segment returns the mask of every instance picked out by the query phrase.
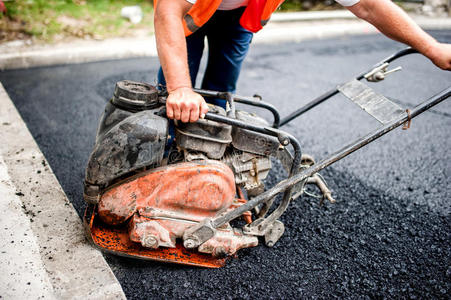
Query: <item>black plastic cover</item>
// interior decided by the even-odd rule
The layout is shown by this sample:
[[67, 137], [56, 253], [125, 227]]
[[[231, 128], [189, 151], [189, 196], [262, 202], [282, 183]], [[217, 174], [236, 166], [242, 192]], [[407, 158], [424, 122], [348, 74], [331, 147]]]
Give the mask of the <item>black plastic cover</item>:
[[159, 166], [163, 157], [165, 147], [168, 133], [168, 120], [155, 114], [158, 110], [147, 110], [132, 114], [121, 121], [99, 136], [89, 159], [85, 179], [87, 185], [97, 185], [104, 188], [118, 178], [140, 168], [152, 166], [152, 167]]
[[149, 84], [138, 82], [131, 81], [127, 80], [123, 80], [116, 83], [114, 94], [112, 101], [116, 106], [121, 107], [125, 109], [136, 111], [155, 108], [159, 105], [158, 98], [158, 91], [155, 86]]

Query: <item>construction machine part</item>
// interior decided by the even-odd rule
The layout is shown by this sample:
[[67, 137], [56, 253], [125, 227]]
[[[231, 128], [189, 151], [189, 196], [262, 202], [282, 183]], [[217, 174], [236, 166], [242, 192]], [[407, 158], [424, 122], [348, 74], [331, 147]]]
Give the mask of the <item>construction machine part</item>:
[[155, 114], [154, 111], [149, 110], [136, 113], [126, 118], [111, 128], [107, 133], [103, 134], [96, 144], [91, 154], [89, 159], [85, 177], [85, 199], [96, 202], [95, 200], [99, 196], [96, 192], [131, 172], [144, 167], [158, 166], [162, 160], [166, 143], [168, 130], [168, 120]]
[[103, 113], [97, 130], [96, 139], [96, 143], [100, 142], [108, 131], [117, 124], [127, 118], [134, 114], [132, 111], [122, 109], [116, 105], [114, 105], [111, 99], [106, 105]]
[[285, 230], [285, 226], [284, 225], [281, 221], [277, 220], [276, 220], [269, 229], [264, 236], [266, 246], [271, 247], [275, 246], [274, 245], [280, 238], [283, 234]]
[[263, 180], [265, 180], [271, 168], [271, 161], [269, 157], [262, 156], [247, 152], [233, 151], [232, 153], [226, 154], [221, 161], [225, 163], [234, 171], [236, 184], [243, 187], [247, 192], [249, 197], [256, 196], [264, 191], [264, 184]]
[[158, 93], [155, 87], [145, 83], [134, 82], [132, 81], [124, 80], [116, 83], [114, 94], [111, 100], [107, 104], [99, 124], [96, 137], [96, 143], [115, 125], [136, 112], [146, 110], [155, 109], [159, 106], [158, 99]]
[[103, 189], [119, 179], [139, 169], [159, 166], [162, 160], [167, 139], [169, 120], [158, 115], [160, 111], [158, 99], [158, 93], [155, 87], [147, 84], [124, 80], [116, 84], [113, 97], [107, 104], [98, 126], [95, 147], [91, 153], [85, 175], [84, 196], [85, 202], [96, 204]]
[[[232, 135], [233, 139], [232, 143], [235, 148], [243, 151], [266, 156], [275, 155], [280, 145], [279, 140], [275, 137], [249, 130], [244, 129], [239, 127], [234, 127], [232, 131]], [[265, 120], [258, 116], [254, 114], [247, 112], [238, 110], [236, 113], [236, 118], [247, 123], [252, 124], [263, 126], [270, 126]]]
[[215, 236], [199, 246], [198, 251], [202, 253], [207, 253], [212, 255], [216, 257], [220, 257], [229, 256], [235, 254], [239, 250], [245, 248], [254, 247], [258, 245], [258, 241], [257, 237], [253, 236], [246, 235], [241, 231], [243, 230], [235, 229], [230, 230], [217, 230]]
[[405, 113], [405, 109], [402, 109], [401, 107], [384, 96], [377, 93], [371, 88], [358, 80], [354, 79], [338, 87], [339, 91], [353, 102], [356, 104], [382, 124], [387, 124], [396, 119], [400, 116]]
[[[280, 238], [286, 229], [279, 219], [289, 206], [290, 202], [305, 193], [305, 184], [315, 184], [329, 201], [333, 202], [330, 191], [318, 172], [396, 128], [451, 96], [451, 86], [410, 110], [405, 111], [360, 82], [369, 72], [365, 72], [308, 103], [280, 121], [282, 126], [340, 92], [382, 123], [381, 127], [356, 140], [316, 163], [311, 156], [302, 155], [300, 142], [290, 134], [275, 128], [279, 123], [278, 113], [274, 113], [273, 127], [258, 117], [235, 109], [235, 101], [276, 111], [267, 104], [259, 105], [257, 100], [222, 92], [195, 90], [203, 95], [222, 98], [227, 101], [227, 116], [223, 109], [213, 106], [201, 121], [187, 124], [176, 122], [176, 142], [169, 148], [167, 157], [162, 161], [168, 126], [164, 108], [166, 93], [135, 83], [116, 89], [114, 99], [108, 105], [100, 126], [95, 148], [88, 164], [85, 186], [85, 198], [90, 204], [85, 214], [86, 227], [93, 242], [103, 250], [120, 255], [215, 268], [222, 266], [226, 261], [217, 256], [231, 255], [240, 249], [258, 245], [257, 236], [263, 237], [267, 246], [272, 247]], [[288, 177], [266, 191], [262, 182], [271, 168], [270, 156], [277, 158], [288, 173]], [[387, 58], [370, 69], [380, 73], [376, 79], [385, 78], [387, 64], [398, 58], [416, 51], [411, 49], [406, 49]], [[150, 148], [141, 147], [144, 134], [150, 134]], [[273, 208], [274, 199], [283, 192], [283, 197], [277, 207]], [[129, 157], [135, 157], [139, 163], [130, 164]], [[147, 169], [134, 174], [138, 167]], [[140, 156], [142, 150], [151, 156]], [[237, 219], [243, 217], [246, 225]], [[133, 89], [137, 90], [138, 95], [133, 95]], [[247, 192], [247, 200], [241, 188]], [[175, 158], [171, 158], [171, 153], [177, 154]], [[287, 149], [290, 144], [294, 150]]]
[[[209, 120], [200, 119], [195, 123], [190, 123], [176, 122], [176, 143], [181, 148], [190, 151], [199, 151], [205, 153], [209, 159], [221, 159], [227, 147], [232, 140], [231, 132], [233, 127]], [[209, 104], [209, 113], [219, 114], [225, 116], [226, 114], [222, 107], [216, 106]]]
[[[251, 97], [241, 96], [232, 94], [231, 97], [233, 101], [239, 103], [256, 107], [259, 107], [267, 110], [272, 113], [274, 119], [272, 126], [274, 128], [278, 128], [280, 121], [280, 114], [276, 107], [269, 103], [262, 101], [262, 97], [256, 94]], [[230, 97], [230, 93], [221, 92], [194, 88], [193, 91], [205, 97], [219, 98], [227, 100], [227, 97]]]
[[308, 184], [313, 184], [317, 186], [320, 190], [322, 196], [321, 197], [320, 204], [322, 204], [324, 199], [328, 200], [331, 203], [335, 203], [336, 201], [332, 196], [332, 194], [325, 181], [319, 174], [315, 174], [308, 178], [307, 183]]
[[131, 81], [127, 80], [123, 80], [116, 83], [115, 89], [112, 101], [114, 104], [127, 110], [134, 111], [138, 111], [156, 108], [158, 105], [159, 107], [158, 91], [155, 87], [149, 84], [138, 82]]
[[217, 258], [209, 254], [205, 254], [189, 250], [180, 243], [176, 243], [175, 248], [158, 248], [156, 249], [143, 247], [139, 244], [131, 241], [126, 227], [120, 227], [108, 225], [101, 221], [96, 212], [96, 206], [90, 204], [85, 212], [84, 218], [84, 222], [88, 237], [94, 245], [103, 251], [116, 255], [141, 259], [186, 265], [210, 268], [218, 268], [224, 266], [228, 257]]
[[124, 224], [133, 216], [129, 223], [129, 229], [130, 237], [133, 241], [142, 243], [145, 247], [150, 236], [158, 242], [157, 246], [174, 247], [177, 238], [181, 238], [186, 229], [204, 219], [225, 211], [232, 205], [236, 190], [233, 173], [227, 165], [217, 161], [206, 161], [197, 163], [191, 163], [185, 162], [161, 167], [140, 173], [124, 181], [117, 183], [104, 192], [99, 202], [98, 209], [99, 216], [106, 224], [113, 225]]

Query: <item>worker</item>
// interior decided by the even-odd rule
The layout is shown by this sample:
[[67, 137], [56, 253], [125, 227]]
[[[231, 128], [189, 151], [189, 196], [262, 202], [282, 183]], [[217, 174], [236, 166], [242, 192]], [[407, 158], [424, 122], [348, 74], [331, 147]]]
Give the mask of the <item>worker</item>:
[[[195, 122], [207, 113], [208, 107], [202, 96], [193, 91], [204, 47], [205, 36], [208, 41], [208, 61], [201, 88], [220, 91], [235, 92], [236, 84], [240, 70], [253, 36], [269, 19], [271, 14], [284, 1], [278, 0], [158, 0], [155, 4], [155, 31], [158, 54], [161, 66], [158, 77], [159, 83], [167, 87], [168, 94], [166, 105], [168, 118], [185, 122]], [[451, 70], [451, 44], [440, 43], [415, 24], [405, 12], [389, 0], [336, 0], [358, 17], [370, 23], [388, 37], [411, 46], [430, 59], [435, 65], [445, 70]]]

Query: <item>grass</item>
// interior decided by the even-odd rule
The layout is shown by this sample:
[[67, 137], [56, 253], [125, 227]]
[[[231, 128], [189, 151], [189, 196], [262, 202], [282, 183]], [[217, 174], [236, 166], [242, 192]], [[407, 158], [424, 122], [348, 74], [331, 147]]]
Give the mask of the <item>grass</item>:
[[[126, 36], [139, 29], [150, 33], [153, 29], [152, 4], [150, 0], [24, 0], [4, 1], [7, 11], [6, 16], [0, 16], [0, 41], [29, 37], [46, 42], [57, 41], [69, 37], [102, 39], [117, 36]], [[120, 15], [122, 6], [140, 5], [143, 11], [143, 20], [138, 24], [134, 24]]]
[[311, 11], [324, 10], [339, 9], [343, 9], [343, 7], [332, 0], [326, 1], [312, 1], [296, 0], [292, 0], [290, 1], [284, 1], [280, 7], [280, 10], [289, 12], [290, 11]]

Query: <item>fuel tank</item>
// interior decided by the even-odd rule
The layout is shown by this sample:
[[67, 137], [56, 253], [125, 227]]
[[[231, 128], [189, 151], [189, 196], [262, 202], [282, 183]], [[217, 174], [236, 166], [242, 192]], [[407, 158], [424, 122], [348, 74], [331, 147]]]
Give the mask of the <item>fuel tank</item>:
[[168, 132], [168, 120], [158, 114], [162, 107], [158, 102], [158, 92], [155, 87], [147, 84], [129, 81], [121, 81], [116, 84], [115, 92], [112, 99], [107, 103], [97, 131], [95, 146], [89, 158], [85, 176], [84, 197], [88, 203], [96, 204], [103, 190], [120, 179], [144, 168], [152, 168], [160, 166], [164, 153]]

